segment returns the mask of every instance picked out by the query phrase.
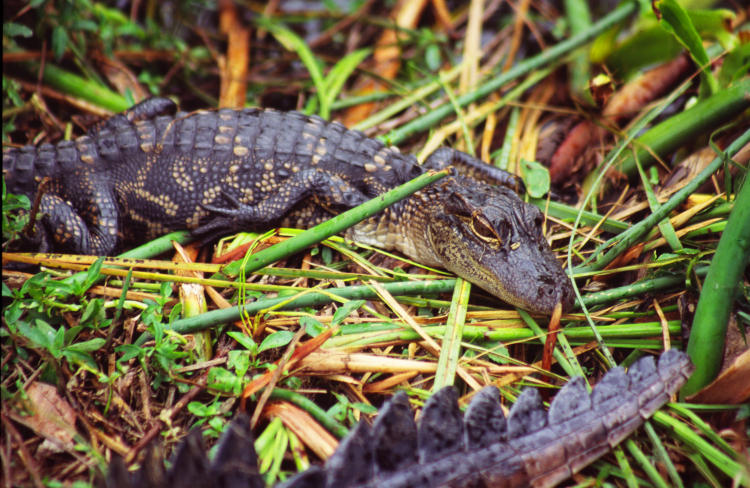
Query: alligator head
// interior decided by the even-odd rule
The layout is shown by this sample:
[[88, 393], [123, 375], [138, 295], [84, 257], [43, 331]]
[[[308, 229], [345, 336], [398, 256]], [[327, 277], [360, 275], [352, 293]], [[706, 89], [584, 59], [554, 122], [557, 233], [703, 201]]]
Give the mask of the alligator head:
[[485, 289], [508, 303], [530, 311], [550, 315], [559, 301], [564, 311], [573, 305], [574, 296], [570, 280], [556, 259], [542, 231], [543, 215], [538, 208], [522, 201], [516, 193], [504, 187], [488, 185], [469, 178], [456, 176], [446, 178], [431, 192], [428, 216], [424, 223], [427, 240], [437, 261], [445, 268]]

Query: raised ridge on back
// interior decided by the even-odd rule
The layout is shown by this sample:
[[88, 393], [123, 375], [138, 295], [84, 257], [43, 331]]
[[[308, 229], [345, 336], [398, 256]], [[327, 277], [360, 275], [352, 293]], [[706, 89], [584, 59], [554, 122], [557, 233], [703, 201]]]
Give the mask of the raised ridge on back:
[[[455, 388], [445, 387], [429, 398], [423, 409], [418, 427], [413, 419], [406, 394], [400, 391], [383, 406], [372, 427], [362, 421], [347, 435], [323, 467], [313, 467], [280, 484], [277, 488], [370, 488], [507, 487], [551, 487], [585, 467], [624, 439], [665, 403], [688, 380], [693, 368], [686, 354], [670, 349], [662, 354], [657, 364], [652, 356], [641, 358], [626, 372], [620, 366], [608, 372], [589, 394], [582, 378], [574, 378], [557, 393], [547, 414], [543, 409], [538, 391], [529, 388], [520, 395], [506, 419], [502, 413], [497, 387], [487, 387], [476, 394], [462, 417], [457, 405]], [[156, 469], [152, 460], [137, 473], [127, 473], [120, 458], [113, 461], [104, 484], [107, 488], [128, 488], [138, 486], [214, 486], [218, 488], [261, 487], [264, 481], [259, 473], [247, 417], [239, 414], [230, 424], [220, 440], [217, 456], [209, 464], [198, 433], [192, 432], [178, 450], [170, 470]], [[150, 473], [151, 481], [144, 479], [144, 471]]]

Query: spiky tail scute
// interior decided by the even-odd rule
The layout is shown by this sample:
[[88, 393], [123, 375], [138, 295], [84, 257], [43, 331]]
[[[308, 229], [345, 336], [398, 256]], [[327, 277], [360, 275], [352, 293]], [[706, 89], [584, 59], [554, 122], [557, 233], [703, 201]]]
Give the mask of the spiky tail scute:
[[[589, 395], [582, 377], [573, 378], [555, 397], [548, 412], [544, 411], [537, 389], [527, 389], [519, 397], [506, 418], [500, 409], [498, 388], [487, 387], [475, 395], [463, 416], [458, 408], [456, 391], [451, 387], [442, 388], [426, 402], [417, 428], [406, 394], [401, 391], [383, 406], [373, 426], [361, 421], [341, 443], [323, 467], [313, 467], [281, 484], [276, 488], [369, 488], [496, 487], [553, 486], [594, 461], [629, 435], [676, 393], [689, 377], [693, 368], [687, 356], [682, 352], [671, 350], [662, 354], [657, 364], [651, 356], [640, 359], [627, 371], [619, 367], [609, 371]], [[147, 456], [142, 470], [128, 474], [121, 459], [113, 459], [105, 485], [110, 488], [206, 486], [232, 488], [264, 486], [257, 464], [247, 417], [239, 414], [230, 424], [219, 443], [219, 449], [213, 461], [208, 463], [199, 431], [192, 432], [178, 449], [169, 471], [164, 472], [163, 463], [153, 455]]]

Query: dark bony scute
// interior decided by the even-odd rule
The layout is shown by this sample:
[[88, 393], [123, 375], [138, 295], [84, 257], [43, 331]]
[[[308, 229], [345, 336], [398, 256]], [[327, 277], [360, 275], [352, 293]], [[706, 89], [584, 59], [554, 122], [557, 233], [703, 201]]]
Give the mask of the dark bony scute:
[[[384, 406], [372, 429], [363, 421], [345, 438], [323, 468], [313, 467], [281, 484], [276, 488], [420, 488], [494, 486], [513, 488], [554, 486], [589, 464], [634, 430], [686, 382], [693, 370], [687, 355], [673, 349], [662, 354], [657, 365], [650, 356], [636, 362], [627, 375], [622, 368], [615, 368], [604, 376], [590, 396], [581, 378], [572, 380], [554, 398], [547, 414], [533, 389], [525, 391], [513, 406], [507, 419], [501, 414], [496, 387], [488, 387], [475, 395], [462, 419], [456, 404], [456, 394], [451, 387], [439, 391], [426, 403], [417, 426], [409, 409], [406, 394], [400, 393]], [[212, 486], [218, 488], [259, 487], [264, 484], [258, 472], [248, 418], [240, 414], [230, 425], [220, 441], [219, 455], [209, 464], [199, 438], [193, 433], [179, 450], [168, 473], [150, 467], [153, 474], [144, 478], [140, 472], [127, 473], [121, 462], [113, 462], [105, 483], [107, 488], [129, 488], [141, 485], [145, 478], [166, 480], [162, 488], [184, 487], [184, 478], [175, 471], [190, 471], [192, 479], [190, 486]], [[440, 419], [445, 416], [450, 432], [459, 437], [448, 440], [439, 433]]]

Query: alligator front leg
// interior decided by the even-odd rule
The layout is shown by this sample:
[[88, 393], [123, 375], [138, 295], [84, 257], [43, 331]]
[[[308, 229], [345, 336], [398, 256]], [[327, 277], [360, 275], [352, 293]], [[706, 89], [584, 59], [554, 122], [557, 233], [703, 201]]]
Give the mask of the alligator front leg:
[[194, 229], [192, 234], [204, 236], [213, 233], [228, 233], [254, 229], [274, 224], [287, 214], [296, 204], [307, 198], [313, 198], [318, 205], [332, 211], [352, 208], [368, 200], [367, 196], [343, 178], [320, 169], [308, 169], [297, 173], [285, 180], [264, 198], [252, 203], [243, 203], [227, 192], [223, 193], [224, 198], [229, 201], [232, 207], [222, 207], [210, 204], [200, 204], [205, 209], [213, 214], [203, 220], [207, 222]]

